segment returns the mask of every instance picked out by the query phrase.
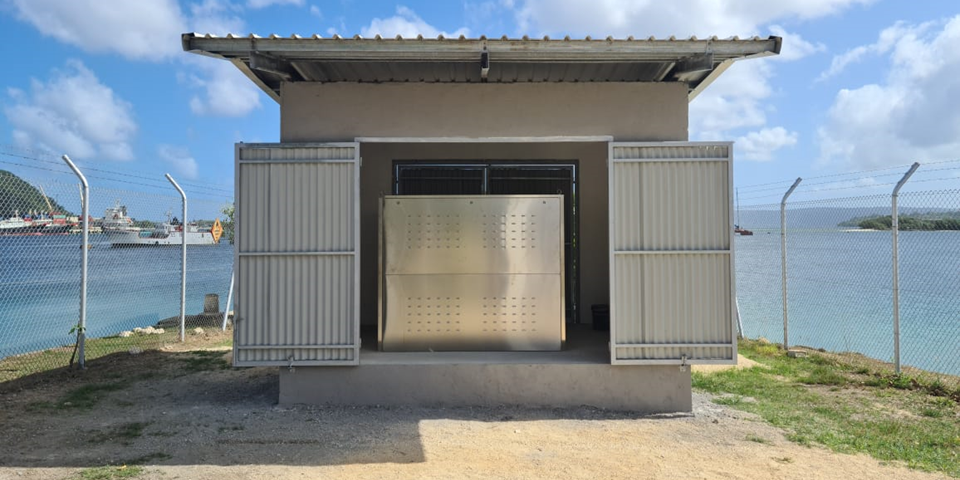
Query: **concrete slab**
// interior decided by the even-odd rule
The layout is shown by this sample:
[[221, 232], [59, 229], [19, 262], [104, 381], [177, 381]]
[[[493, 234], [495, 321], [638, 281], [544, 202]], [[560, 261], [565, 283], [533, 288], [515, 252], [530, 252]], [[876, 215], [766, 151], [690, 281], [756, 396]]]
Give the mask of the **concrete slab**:
[[585, 405], [608, 409], [652, 413], [690, 412], [692, 407], [691, 378], [689, 368], [684, 372], [677, 366], [611, 366], [608, 348], [609, 333], [593, 331], [584, 326], [574, 326], [568, 330], [567, 348], [560, 352], [379, 352], [369, 346], [362, 348], [359, 367], [298, 367], [294, 369], [280, 368], [280, 405], [303, 404], [445, 406], [484, 406], [511, 405], [561, 407], [577, 407]]

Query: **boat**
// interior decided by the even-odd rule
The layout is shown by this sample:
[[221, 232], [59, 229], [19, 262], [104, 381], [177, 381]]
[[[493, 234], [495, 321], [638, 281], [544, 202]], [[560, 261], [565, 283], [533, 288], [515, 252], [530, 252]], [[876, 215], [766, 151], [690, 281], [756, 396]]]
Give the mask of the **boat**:
[[740, 210], [739, 193], [737, 188], [736, 193], [736, 208], [737, 222], [734, 226], [734, 233], [743, 236], [752, 236], [754, 233], [751, 231], [743, 228], [739, 226], [740, 220]]
[[163, 246], [181, 246], [185, 239], [187, 245], [215, 245], [216, 243], [209, 229], [203, 229], [192, 223], [184, 225], [175, 218], [171, 218], [169, 211], [167, 214], [168, 220], [153, 230], [115, 229], [103, 231], [108, 235], [111, 246], [116, 247]]
[[121, 204], [119, 198], [113, 207], [106, 208], [102, 219], [100, 220], [99, 225], [104, 233], [119, 232], [139, 232], [142, 230], [138, 227], [135, 227], [133, 219], [127, 216], [127, 207]]
[[0, 221], [0, 236], [30, 236], [53, 235], [64, 235], [69, 233], [72, 226], [67, 223], [66, 216], [54, 213], [52, 217], [41, 214], [36, 216], [29, 215], [21, 216], [17, 214], [9, 218]]

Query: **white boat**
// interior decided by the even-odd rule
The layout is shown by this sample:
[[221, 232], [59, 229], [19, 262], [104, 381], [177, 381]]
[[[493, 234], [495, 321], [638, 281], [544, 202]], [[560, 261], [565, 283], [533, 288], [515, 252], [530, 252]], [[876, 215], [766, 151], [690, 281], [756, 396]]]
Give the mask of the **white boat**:
[[100, 226], [104, 232], [108, 233], [120, 231], [121, 232], [129, 232], [133, 231], [138, 232], [142, 229], [134, 226], [134, 220], [127, 216], [127, 207], [121, 204], [119, 198], [114, 206], [106, 209], [103, 217], [100, 221]]
[[195, 224], [189, 224], [185, 226], [176, 219], [171, 219], [168, 212], [168, 220], [153, 230], [116, 229], [106, 230], [112, 247], [161, 246], [181, 246], [185, 237], [187, 245], [215, 245], [216, 243], [209, 229], [202, 229]]

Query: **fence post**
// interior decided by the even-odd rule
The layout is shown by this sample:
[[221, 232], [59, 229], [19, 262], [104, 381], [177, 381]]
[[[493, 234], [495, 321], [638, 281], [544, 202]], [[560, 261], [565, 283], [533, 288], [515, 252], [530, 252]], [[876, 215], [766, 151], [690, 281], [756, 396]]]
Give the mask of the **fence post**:
[[894, 346], [894, 362], [896, 375], [901, 373], [900, 350], [900, 322], [899, 299], [899, 275], [898, 252], [898, 234], [899, 230], [898, 217], [898, 195], [900, 190], [918, 168], [920, 164], [915, 162], [896, 185], [893, 191], [891, 200], [892, 216], [892, 257], [893, 271], [892, 275], [893, 301]]
[[187, 219], [187, 198], [185, 193], [173, 178], [169, 174], [165, 174], [166, 179], [173, 185], [180, 194], [182, 199], [181, 238], [182, 255], [181, 274], [180, 320], [179, 331], [180, 329], [180, 341], [185, 342], [185, 308], [186, 286], [186, 255], [187, 251], [186, 247]]
[[82, 221], [81, 266], [81, 283], [79, 320], [77, 325], [78, 345], [78, 365], [80, 369], [85, 369], [85, 346], [86, 310], [88, 275], [89, 224], [89, 185], [85, 177], [66, 154], [61, 157], [80, 180], [82, 185], [81, 206]]
[[234, 290], [235, 270], [232, 270], [229, 290], [227, 300], [225, 307], [222, 325], [222, 331], [225, 331], [227, 326], [229, 313], [232, 305], [232, 301]]
[[803, 179], [798, 177], [782, 198], [780, 214], [781, 220], [781, 248], [782, 292], [783, 314], [783, 345], [785, 350], [789, 349], [788, 336], [788, 314], [787, 291], [787, 273], [786, 226], [786, 214], [785, 209], [787, 200]]

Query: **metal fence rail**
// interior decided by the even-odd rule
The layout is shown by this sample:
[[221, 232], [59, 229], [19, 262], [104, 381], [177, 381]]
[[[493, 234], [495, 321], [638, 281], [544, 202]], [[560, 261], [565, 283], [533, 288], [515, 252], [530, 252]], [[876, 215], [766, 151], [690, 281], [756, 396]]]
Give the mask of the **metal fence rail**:
[[[191, 198], [188, 226], [180, 219], [183, 202], [177, 191], [161, 177], [163, 188], [132, 190], [105, 187], [97, 178], [90, 178], [88, 216], [83, 216], [82, 186], [79, 177], [73, 175], [59, 158], [34, 152], [15, 152], [0, 148], [0, 162], [25, 167], [38, 164], [43, 173], [35, 175], [21, 167], [17, 175], [0, 167], [0, 274], [0, 382], [39, 371], [71, 365], [82, 367], [84, 361], [119, 352], [136, 353], [179, 341], [181, 288], [185, 296], [185, 328], [221, 328], [232, 269], [233, 250], [228, 237], [213, 245], [208, 232], [199, 242], [212, 245], [189, 246], [185, 264], [179, 235], [168, 247], [167, 231], [187, 230], [194, 221], [200, 231], [208, 230], [215, 219], [226, 220], [222, 212], [229, 200]], [[83, 226], [89, 230], [87, 249], [83, 248]], [[85, 283], [81, 267], [86, 255], [88, 264]], [[208, 294], [216, 294], [220, 302], [215, 302]], [[82, 309], [86, 310], [85, 322], [81, 323]]]

